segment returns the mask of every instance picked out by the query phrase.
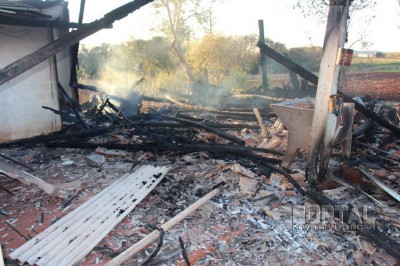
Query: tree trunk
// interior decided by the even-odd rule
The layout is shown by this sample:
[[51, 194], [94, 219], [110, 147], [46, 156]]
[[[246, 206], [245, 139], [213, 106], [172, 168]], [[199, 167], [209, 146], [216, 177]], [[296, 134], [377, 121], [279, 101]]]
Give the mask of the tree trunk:
[[172, 47], [178, 57], [180, 63], [183, 69], [184, 70], [187, 77], [190, 82], [194, 82], [195, 80], [193, 73], [190, 67], [187, 63], [186, 60], [183, 55], [179, 48], [176, 45], [174, 41], [172, 44]]

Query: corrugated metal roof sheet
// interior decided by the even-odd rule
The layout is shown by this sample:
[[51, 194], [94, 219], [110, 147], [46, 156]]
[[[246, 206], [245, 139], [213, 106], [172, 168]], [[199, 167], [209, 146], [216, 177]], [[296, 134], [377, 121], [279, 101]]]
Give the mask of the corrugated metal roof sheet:
[[150, 193], [165, 176], [170, 168], [163, 166], [157, 166], [145, 165], [138, 169], [131, 175], [127, 174], [85, 203], [73, 211], [13, 252], [10, 256], [23, 262], [28, 262], [33, 265], [49, 265], [68, 266], [77, 264], [131, 211]]

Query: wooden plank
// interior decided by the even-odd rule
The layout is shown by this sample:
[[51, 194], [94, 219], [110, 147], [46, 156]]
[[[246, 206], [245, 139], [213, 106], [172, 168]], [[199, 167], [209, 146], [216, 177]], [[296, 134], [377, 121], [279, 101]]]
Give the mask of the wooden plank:
[[36, 51], [25, 56], [3, 68], [0, 72], [0, 85], [1, 85], [10, 80], [43, 61], [60, 52], [83, 39], [104, 28], [106, 28], [117, 20], [121, 19], [145, 5], [153, 1], [154, 0], [135, 0], [124, 5], [108, 13], [102, 18], [86, 25], [77, 30], [73, 31], [46, 45]]
[[35, 176], [28, 173], [13, 166], [13, 165], [0, 161], [0, 173], [6, 174], [5, 175], [18, 180], [23, 183], [27, 185], [35, 185], [44, 191], [49, 194], [53, 194], [56, 190], [55, 186], [52, 185]]
[[[219, 186], [191, 205], [186, 209], [161, 226], [164, 231], [170, 231], [173, 227], [195, 211], [215, 196], [219, 194], [223, 190], [223, 186]], [[131, 257], [154, 241], [159, 238], [159, 231], [155, 230], [142, 239], [138, 242], [116, 257], [104, 266], [115, 266], [120, 265]]]

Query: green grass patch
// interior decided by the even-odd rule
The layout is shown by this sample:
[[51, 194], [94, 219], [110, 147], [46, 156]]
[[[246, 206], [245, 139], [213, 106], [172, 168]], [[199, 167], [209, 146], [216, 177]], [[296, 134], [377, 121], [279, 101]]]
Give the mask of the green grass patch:
[[353, 58], [351, 66], [349, 67], [349, 71], [354, 72], [400, 72], [400, 59], [394, 58]]

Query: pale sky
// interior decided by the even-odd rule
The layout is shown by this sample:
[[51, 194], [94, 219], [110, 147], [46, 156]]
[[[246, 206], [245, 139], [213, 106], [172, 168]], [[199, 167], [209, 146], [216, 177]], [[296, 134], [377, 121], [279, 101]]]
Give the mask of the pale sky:
[[[244, 1], [234, 0], [225, 0], [216, 6], [215, 11], [217, 22], [214, 28], [216, 32], [228, 35], [241, 35], [258, 34], [258, 19], [264, 19], [265, 37], [269, 38], [276, 42], [284, 43], [288, 48], [314, 45], [315, 46], [322, 46], [325, 32], [325, 24], [315, 20], [305, 19], [299, 11], [292, 8], [294, 0], [248, 0]], [[157, 24], [158, 18], [155, 14], [150, 3], [121, 20], [116, 22], [113, 29], [104, 29], [85, 39], [81, 43], [88, 45], [99, 45], [103, 43], [121, 43], [131, 38], [142, 39], [148, 39], [157, 34], [151, 30]], [[386, 52], [393, 51], [400, 51], [400, 8], [397, 0], [379, 0], [374, 13], [376, 17], [369, 26], [366, 32], [369, 40], [372, 44], [368, 49]], [[101, 18], [107, 12], [130, 1], [128, 0], [101, 1], [97, 0], [86, 0], [84, 22], [89, 22]], [[69, 5], [71, 21], [76, 22], [79, 11], [80, 0], [69, 0]], [[357, 25], [357, 21], [352, 21], [352, 27], [349, 31], [349, 46], [358, 36], [356, 27], [365, 25]], [[361, 48], [356, 45], [350, 48], [357, 50]]]

